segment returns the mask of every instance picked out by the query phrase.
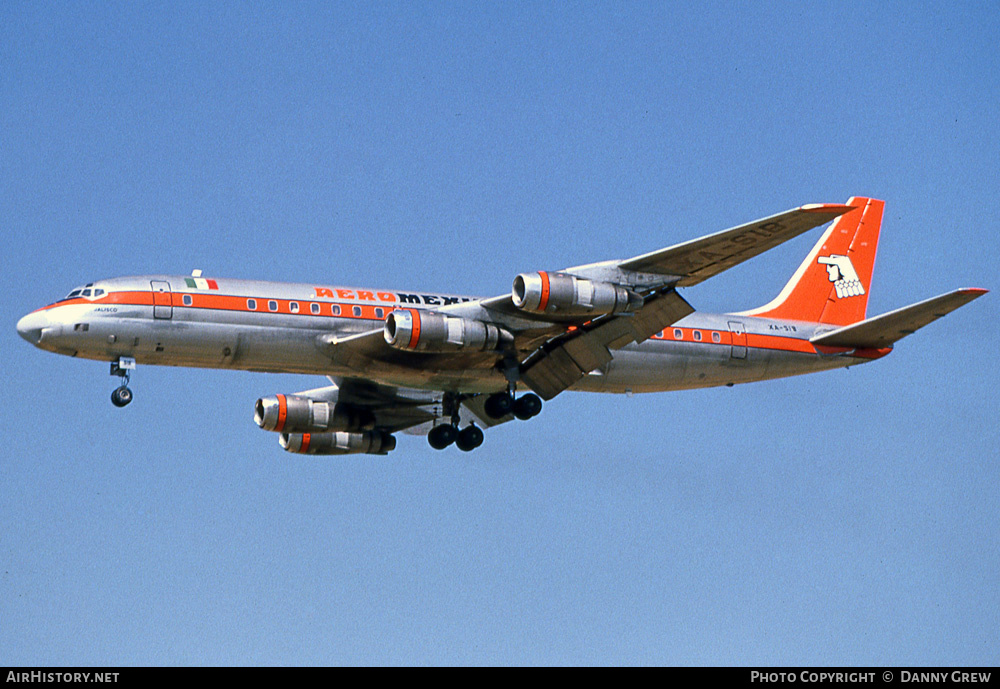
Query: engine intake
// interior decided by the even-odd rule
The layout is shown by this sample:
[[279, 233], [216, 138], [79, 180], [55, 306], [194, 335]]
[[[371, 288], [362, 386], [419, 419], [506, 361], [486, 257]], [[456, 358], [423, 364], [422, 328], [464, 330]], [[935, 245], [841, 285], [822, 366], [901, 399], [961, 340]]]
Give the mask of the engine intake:
[[379, 431], [365, 431], [363, 432], [302, 433], [282, 433], [279, 437], [279, 443], [287, 452], [316, 455], [376, 454], [386, 455], [396, 447], [396, 439], [392, 435]]
[[508, 332], [493, 324], [439, 313], [412, 309], [393, 310], [387, 317], [384, 328], [384, 338], [389, 345], [402, 350], [434, 352], [445, 352], [463, 349], [482, 351], [494, 351], [514, 339]]
[[371, 429], [374, 424], [374, 415], [370, 410], [359, 409], [340, 403], [319, 401], [300, 396], [279, 394], [258, 399], [255, 405], [254, 421], [264, 430], [280, 432], [355, 431]]
[[567, 315], [601, 315], [637, 311], [643, 304], [642, 297], [630, 289], [610, 283], [592, 281], [561, 273], [536, 272], [516, 275], [513, 283], [512, 296], [514, 305], [520, 310]]

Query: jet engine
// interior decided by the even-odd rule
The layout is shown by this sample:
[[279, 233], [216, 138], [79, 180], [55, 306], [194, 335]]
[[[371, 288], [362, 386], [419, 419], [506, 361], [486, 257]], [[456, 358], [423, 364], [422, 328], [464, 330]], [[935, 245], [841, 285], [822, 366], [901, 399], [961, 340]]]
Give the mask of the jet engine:
[[378, 431], [365, 431], [361, 432], [295, 433], [282, 433], [279, 437], [279, 443], [286, 451], [294, 453], [318, 455], [371, 454], [385, 455], [396, 447], [396, 439], [392, 435]]
[[397, 349], [430, 352], [444, 352], [466, 349], [481, 351], [491, 351], [499, 349], [501, 345], [512, 341], [512, 336], [506, 331], [493, 324], [439, 313], [412, 309], [404, 309], [391, 312], [386, 319], [384, 329], [385, 342]]
[[356, 431], [370, 429], [374, 423], [374, 415], [369, 410], [359, 409], [340, 403], [314, 400], [303, 396], [277, 394], [256, 400], [254, 419], [258, 426], [265, 430], [281, 432], [342, 431]]
[[592, 281], [561, 273], [536, 272], [519, 274], [515, 277], [512, 289], [513, 304], [521, 310], [565, 315], [601, 315], [637, 311], [643, 304], [642, 297], [628, 288], [609, 283]]

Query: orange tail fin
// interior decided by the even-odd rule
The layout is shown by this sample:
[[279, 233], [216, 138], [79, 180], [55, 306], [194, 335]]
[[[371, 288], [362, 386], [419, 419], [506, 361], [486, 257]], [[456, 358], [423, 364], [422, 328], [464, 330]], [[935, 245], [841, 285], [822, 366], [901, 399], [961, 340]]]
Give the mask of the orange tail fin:
[[854, 209], [839, 217], [824, 234], [776, 298], [766, 305], [744, 314], [762, 317], [826, 323], [836, 325], [848, 325], [865, 319], [868, 299], [884, 207], [884, 201], [861, 197], [853, 197], [846, 203]]

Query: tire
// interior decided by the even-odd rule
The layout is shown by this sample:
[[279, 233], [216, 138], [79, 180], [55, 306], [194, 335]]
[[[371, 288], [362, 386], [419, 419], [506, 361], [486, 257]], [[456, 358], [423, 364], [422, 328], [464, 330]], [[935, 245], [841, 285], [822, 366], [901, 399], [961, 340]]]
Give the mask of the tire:
[[489, 396], [484, 405], [484, 409], [488, 416], [494, 419], [499, 419], [511, 413], [514, 403], [512, 396], [506, 392], [501, 392]]
[[459, 433], [456, 442], [456, 446], [464, 452], [468, 452], [481, 446], [484, 440], [484, 435], [482, 430], [475, 426], [470, 425]]
[[111, 396], [112, 403], [117, 407], [125, 407], [132, 401], [133, 395], [130, 389], [125, 386], [121, 386], [114, 390]]
[[428, 442], [433, 449], [441, 450], [446, 448], [454, 442], [459, 434], [457, 429], [452, 424], [442, 424], [431, 429], [427, 436]]
[[536, 395], [532, 393], [528, 393], [518, 398], [514, 404], [513, 412], [516, 417], [521, 420], [527, 420], [539, 414], [542, 408], [542, 400]]

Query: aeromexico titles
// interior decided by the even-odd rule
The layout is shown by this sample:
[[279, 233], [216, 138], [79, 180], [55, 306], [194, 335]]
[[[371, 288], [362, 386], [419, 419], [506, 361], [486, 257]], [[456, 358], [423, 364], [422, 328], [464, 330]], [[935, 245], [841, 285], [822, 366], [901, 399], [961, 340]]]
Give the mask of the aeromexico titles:
[[[20, 335], [39, 348], [76, 357], [106, 361], [123, 382], [111, 395], [120, 408], [133, 400], [127, 383], [136, 363], [324, 375], [330, 383], [307, 391], [262, 396], [254, 406], [254, 420], [263, 429], [276, 432], [286, 451], [310, 454], [384, 454], [396, 448], [396, 432], [424, 434], [434, 448], [474, 449], [483, 443], [484, 429], [514, 419], [526, 420], [540, 413], [543, 403], [566, 391], [640, 393], [739, 384], [850, 366], [886, 356], [898, 340], [987, 292], [977, 288], [959, 289], [870, 319], [866, 312], [884, 202], [855, 196], [845, 204], [812, 204], [639, 256], [515, 276], [510, 292], [489, 298], [202, 277], [162, 275], [105, 279], [74, 289], [64, 298], [27, 315], [16, 324]], [[678, 292], [829, 221], [833, 221], [776, 299], [752, 311], [716, 314], [695, 311]]]

